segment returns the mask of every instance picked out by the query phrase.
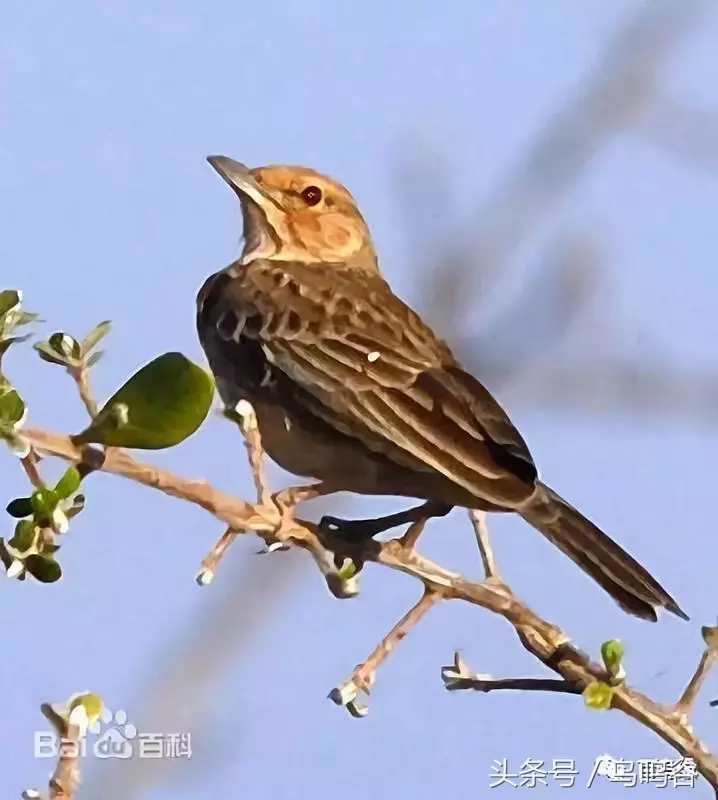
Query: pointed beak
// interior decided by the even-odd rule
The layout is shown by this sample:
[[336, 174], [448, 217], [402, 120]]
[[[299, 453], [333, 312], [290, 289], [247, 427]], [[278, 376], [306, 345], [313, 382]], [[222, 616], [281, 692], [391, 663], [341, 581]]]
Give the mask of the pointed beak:
[[272, 206], [278, 209], [278, 204], [274, 199], [256, 180], [252, 175], [250, 169], [245, 165], [228, 157], [219, 155], [207, 156], [207, 161], [238, 195], [243, 202], [246, 197], [266, 212]]

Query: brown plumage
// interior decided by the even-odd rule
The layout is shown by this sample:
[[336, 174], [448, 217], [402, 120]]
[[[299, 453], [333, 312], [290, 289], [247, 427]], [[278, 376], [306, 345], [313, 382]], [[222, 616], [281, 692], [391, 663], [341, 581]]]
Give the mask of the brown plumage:
[[457, 362], [448, 346], [392, 291], [380, 273], [369, 231], [348, 190], [308, 168], [268, 167], [252, 170], [226, 157], [210, 157], [210, 163], [236, 191], [243, 205], [245, 247], [240, 260], [206, 280], [198, 296], [198, 331], [225, 404], [233, 406], [243, 398], [255, 407], [264, 445], [270, 457], [291, 473], [324, 481], [326, 490], [413, 497], [432, 502], [438, 514], [453, 506], [518, 513], [590, 575], [629, 613], [655, 621], [657, 606], [687, 618], [670, 595], [622, 548], [537, 478], [537, 470], [524, 440], [491, 394]]

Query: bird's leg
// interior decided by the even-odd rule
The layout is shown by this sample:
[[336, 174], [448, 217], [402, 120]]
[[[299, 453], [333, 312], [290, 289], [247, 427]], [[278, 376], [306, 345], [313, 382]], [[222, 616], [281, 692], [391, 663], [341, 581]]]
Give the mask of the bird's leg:
[[429, 501], [420, 505], [404, 511], [378, 518], [361, 520], [348, 520], [327, 516], [323, 517], [320, 522], [320, 527], [325, 530], [351, 538], [371, 538], [392, 528], [408, 524], [419, 525], [423, 520], [424, 524], [429, 518], [443, 516], [451, 510], [450, 505]]

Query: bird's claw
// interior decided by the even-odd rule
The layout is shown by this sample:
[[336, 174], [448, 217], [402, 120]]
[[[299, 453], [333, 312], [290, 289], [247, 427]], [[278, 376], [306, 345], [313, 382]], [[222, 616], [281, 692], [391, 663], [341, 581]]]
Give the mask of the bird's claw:
[[348, 520], [330, 516], [323, 516], [319, 522], [319, 526], [321, 530], [334, 535], [338, 535], [344, 538], [354, 540], [372, 538], [387, 529], [376, 520]]

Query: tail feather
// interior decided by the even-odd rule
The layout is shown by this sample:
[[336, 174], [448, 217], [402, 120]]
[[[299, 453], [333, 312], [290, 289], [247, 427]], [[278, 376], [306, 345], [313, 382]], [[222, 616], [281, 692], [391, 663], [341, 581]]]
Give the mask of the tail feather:
[[627, 612], [644, 619], [656, 621], [656, 607], [663, 607], [685, 620], [689, 619], [675, 601], [651, 575], [638, 562], [602, 531], [551, 489], [540, 482], [536, 492], [528, 505], [520, 510], [521, 515], [612, 596], [615, 601]]

